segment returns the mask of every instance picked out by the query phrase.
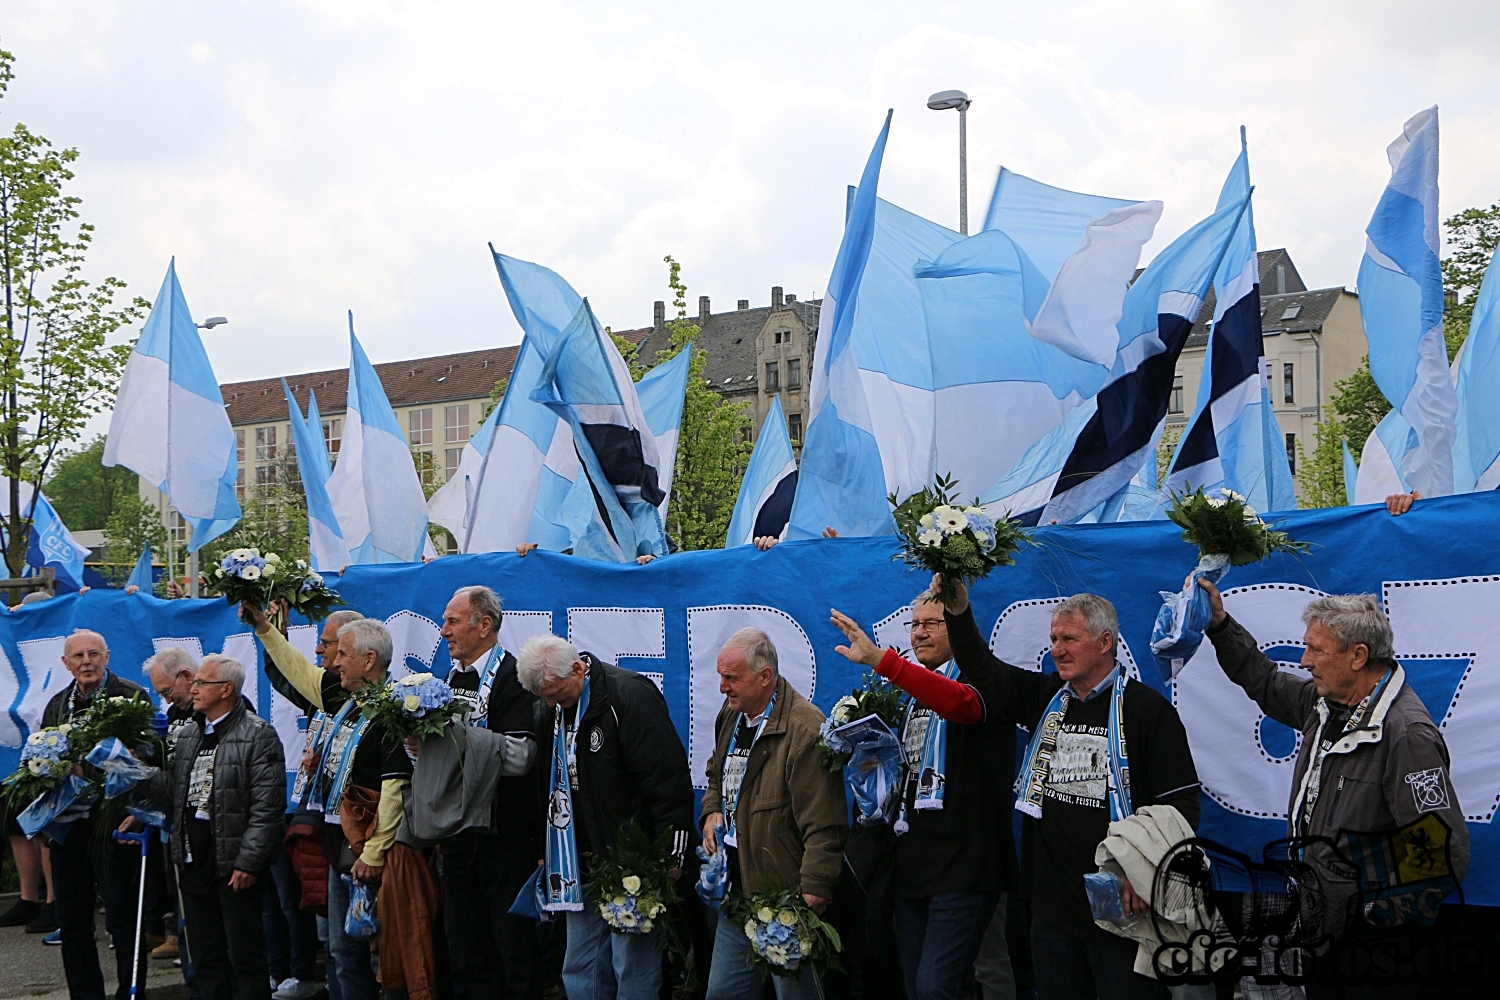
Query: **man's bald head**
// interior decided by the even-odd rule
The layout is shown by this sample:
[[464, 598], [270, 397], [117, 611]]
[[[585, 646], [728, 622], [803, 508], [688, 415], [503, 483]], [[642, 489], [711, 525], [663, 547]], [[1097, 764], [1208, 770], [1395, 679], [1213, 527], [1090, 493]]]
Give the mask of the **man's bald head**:
[[102, 681], [107, 669], [110, 655], [106, 640], [101, 634], [87, 629], [78, 629], [65, 640], [62, 661], [74, 679], [80, 692], [84, 694], [91, 694]]

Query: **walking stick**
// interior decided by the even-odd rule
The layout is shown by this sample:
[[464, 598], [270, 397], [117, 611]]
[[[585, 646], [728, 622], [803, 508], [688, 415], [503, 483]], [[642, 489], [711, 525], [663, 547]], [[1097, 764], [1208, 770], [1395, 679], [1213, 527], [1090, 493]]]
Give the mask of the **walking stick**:
[[141, 935], [143, 920], [144, 902], [148, 865], [149, 837], [154, 828], [148, 826], [144, 832], [124, 832], [117, 830], [113, 833], [113, 839], [120, 843], [135, 842], [140, 846], [141, 870], [135, 919], [135, 931], [133, 944], [130, 994], [131, 1000], [135, 1000], [140, 995]]

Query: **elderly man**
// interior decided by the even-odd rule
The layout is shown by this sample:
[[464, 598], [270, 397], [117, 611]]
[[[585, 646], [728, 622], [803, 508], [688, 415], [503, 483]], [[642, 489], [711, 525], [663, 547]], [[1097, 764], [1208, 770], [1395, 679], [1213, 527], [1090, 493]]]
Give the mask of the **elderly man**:
[[[381, 622], [360, 617], [339, 627], [333, 671], [312, 666], [270, 623], [262, 609], [244, 601], [241, 608], [285, 679], [312, 708], [332, 715], [314, 749], [313, 780], [310, 803], [324, 813], [324, 852], [329, 861], [327, 906], [330, 950], [334, 952], [343, 1000], [378, 1000], [381, 991], [371, 963], [369, 940], [344, 933], [350, 893], [343, 874], [363, 882], [379, 883], [386, 855], [395, 838], [413, 765], [400, 739], [388, 738], [383, 724], [366, 719], [351, 696], [365, 682], [386, 679], [393, 649], [390, 634]], [[356, 856], [346, 833], [357, 811], [346, 802], [358, 789], [361, 802], [377, 802], [373, 826], [360, 822], [363, 848]], [[343, 823], [347, 811], [351, 822]]]
[[908, 999], [962, 997], [988, 927], [998, 921], [1002, 950], [1004, 921], [1003, 890], [1015, 888], [1016, 870], [1007, 798], [1008, 776], [1014, 773], [1014, 725], [987, 717], [986, 703], [1004, 697], [989, 676], [987, 689], [963, 673], [953, 661], [942, 604], [926, 590], [912, 601], [911, 648], [918, 665], [905, 660], [893, 649], [879, 650], [853, 620], [834, 610], [832, 620], [851, 642], [835, 650], [850, 660], [867, 665], [912, 696], [900, 735], [905, 754], [896, 846], [896, 926]]
[[[63, 842], [49, 844], [58, 920], [61, 929], [63, 962], [72, 1000], [104, 1000], [104, 985], [94, 937], [94, 908], [97, 894], [105, 900], [105, 927], [114, 944], [117, 978], [116, 1000], [128, 1000], [132, 969], [131, 958], [135, 944], [135, 915], [140, 861], [137, 847], [112, 842], [106, 831], [96, 830], [95, 815], [101, 808], [96, 804], [78, 819]], [[96, 697], [146, 696], [142, 686], [119, 677], [108, 669], [110, 653], [105, 639], [96, 632], [79, 629], [65, 640], [62, 661], [74, 680], [48, 702], [41, 719], [44, 727], [61, 725], [87, 710]], [[138, 955], [144, 983], [145, 948]]]
[[[157, 694], [167, 720], [165, 739], [168, 761], [174, 752], [177, 740], [184, 728], [194, 720], [192, 680], [198, 668], [198, 659], [181, 647], [169, 647], [144, 660], [142, 671]], [[153, 889], [153, 883], [159, 883], [158, 879], [148, 879], [147, 901], [148, 913], [163, 912], [170, 908], [163, 897], [172, 894], [172, 888]], [[180, 952], [178, 934], [170, 931], [162, 944], [151, 952], [151, 957], [159, 959], [178, 958]], [[170, 859], [162, 856], [159, 867], [153, 868], [164, 876], [168, 887], [175, 887], [176, 882]], [[158, 905], [152, 908], [150, 900], [157, 899]]]
[[[1057, 673], [1038, 673], [998, 661], [978, 629], [964, 583], [956, 581], [944, 616], [956, 664], [983, 692], [986, 717], [1018, 724], [1032, 731], [1015, 808], [1024, 814], [1021, 890], [1032, 911], [1030, 936], [1039, 996], [1044, 1000], [1165, 998], [1168, 987], [1134, 971], [1137, 943], [1104, 931], [1094, 923], [1082, 876], [1097, 871], [1095, 852], [1111, 823], [1150, 805], [1171, 805], [1192, 828], [1199, 818], [1198, 781], [1184, 728], [1173, 706], [1153, 688], [1129, 678], [1116, 657], [1119, 626], [1114, 606], [1098, 595], [1078, 593], [1055, 608], [1050, 627], [1051, 653]], [[1146, 913], [1147, 906], [1126, 879], [1122, 886], [1126, 916]], [[958, 682], [933, 678], [953, 690]], [[933, 593], [940, 592], [941, 577], [934, 577]]]
[[693, 791], [685, 752], [663, 696], [649, 678], [601, 661], [555, 635], [540, 635], [526, 642], [517, 658], [519, 682], [552, 709], [547, 798], [548, 806], [544, 852], [546, 909], [567, 915], [567, 944], [562, 975], [568, 1000], [645, 1000], [659, 996], [663, 966], [652, 935], [613, 934], [583, 890], [582, 859], [586, 853], [607, 854], [621, 832], [636, 823], [652, 839], [669, 832], [673, 865], [679, 869], [692, 833]]
[[[1382, 885], [1362, 886], [1350, 879], [1343, 863], [1335, 864], [1335, 846], [1349, 856], [1349, 835], [1389, 833], [1432, 818], [1434, 829], [1425, 832], [1427, 871], [1416, 872], [1425, 878], [1462, 880], [1469, 860], [1469, 833], [1449, 773], [1449, 754], [1441, 733], [1394, 658], [1392, 628], [1375, 595], [1326, 596], [1312, 601], [1303, 612], [1305, 631], [1302, 664], [1312, 676], [1304, 678], [1282, 670], [1261, 651], [1254, 637], [1227, 613], [1215, 584], [1200, 579], [1199, 585], [1208, 593], [1212, 612], [1208, 635], [1224, 673], [1244, 690], [1270, 718], [1302, 733], [1291, 786], [1288, 815], [1290, 836], [1316, 838], [1303, 859], [1316, 866], [1328, 891], [1329, 932], [1354, 931], [1346, 922], [1361, 891], [1373, 895]], [[1363, 916], [1378, 927], [1383, 909], [1377, 906]], [[1418, 867], [1403, 861], [1402, 870]]]
[[[500, 997], [512, 1000], [534, 1000], [541, 992], [535, 922], [509, 913], [510, 906], [542, 858], [541, 768], [533, 768], [531, 774], [498, 778], [491, 814], [491, 830], [469, 829], [441, 843], [445, 927], [450, 951], [455, 995], [459, 1000]], [[468, 724], [537, 743], [544, 711], [540, 700], [519, 683], [516, 658], [497, 643], [502, 614], [499, 597], [487, 586], [459, 587], [444, 610], [442, 632], [453, 663], [446, 680], [457, 696], [471, 703]]]
[[[718, 654], [717, 669], [725, 702], [715, 722], [716, 745], [708, 767], [708, 787], [702, 802], [703, 841], [708, 852], [729, 851], [729, 889], [749, 896], [772, 884], [798, 884], [806, 902], [820, 913], [830, 900], [842, 866], [842, 851], [846, 833], [846, 804], [842, 776], [817, 766], [817, 745], [824, 716], [779, 674], [776, 647], [760, 629], [745, 628], [731, 636]], [[760, 976], [747, 960], [749, 944], [742, 930], [720, 912], [707, 991], [710, 1000], [727, 1000], [760, 994]], [[811, 974], [774, 978], [778, 999], [821, 996], [820, 986]], [[723, 826], [722, 845], [714, 832]]]
[[203, 660], [191, 682], [194, 719], [179, 731], [169, 782], [164, 774], [152, 779], [150, 793], [171, 802], [173, 813], [172, 858], [178, 869], [186, 925], [190, 927], [194, 982], [203, 1000], [266, 1000], [270, 994], [261, 902], [268, 870], [280, 850], [285, 796], [285, 766], [281, 742], [272, 725], [250, 712], [242, 696], [245, 674], [243, 666], [229, 656], [211, 655]]

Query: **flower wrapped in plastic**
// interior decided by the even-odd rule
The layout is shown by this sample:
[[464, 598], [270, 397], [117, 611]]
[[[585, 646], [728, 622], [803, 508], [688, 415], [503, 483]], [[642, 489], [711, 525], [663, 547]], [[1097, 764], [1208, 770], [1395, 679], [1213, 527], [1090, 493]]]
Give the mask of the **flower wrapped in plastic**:
[[80, 741], [73, 725], [66, 723], [60, 726], [44, 728], [30, 734], [22, 746], [19, 768], [0, 782], [0, 789], [13, 814], [20, 812], [40, 797], [52, 791], [65, 782], [79, 753], [76, 744]]
[[679, 900], [672, 871], [681, 865], [681, 859], [669, 855], [672, 831], [665, 831], [657, 838], [651, 839], [638, 824], [632, 822], [605, 854], [590, 853], [585, 856], [586, 881], [599, 915], [615, 934], [649, 934], [659, 929], [663, 931], [656, 939], [657, 950], [681, 953], [680, 937], [667, 919], [668, 908]]
[[453, 721], [472, 711], [469, 703], [455, 696], [448, 684], [427, 672], [409, 674], [397, 680], [380, 682], [366, 681], [355, 694], [365, 716], [384, 723], [387, 734], [394, 738], [440, 736]]
[[836, 702], [821, 727], [818, 748], [818, 765], [828, 772], [840, 772], [847, 766], [855, 750], [855, 746], [837, 732], [841, 728], [871, 716], [879, 717], [888, 727], [898, 727], [904, 707], [904, 694], [900, 689], [873, 672], [866, 672], [859, 687]]
[[1206, 592], [1197, 584], [1200, 578], [1217, 584], [1232, 566], [1250, 565], [1278, 552], [1301, 556], [1309, 550], [1309, 543], [1296, 541], [1265, 522], [1243, 496], [1229, 489], [1217, 489], [1207, 494], [1201, 488], [1190, 493], [1173, 494], [1168, 517], [1183, 529], [1181, 539], [1197, 547], [1201, 557], [1180, 592], [1160, 592], [1164, 602], [1153, 629], [1151, 647], [1164, 680], [1174, 679], [1198, 648], [1211, 621], [1211, 606]]
[[827, 970], [841, 968], [837, 957], [843, 946], [838, 932], [821, 918], [805, 901], [799, 887], [791, 886], [766, 887], [750, 897], [735, 891], [725, 903], [729, 917], [743, 928], [750, 945], [750, 961], [764, 975], [797, 976], [809, 968], [819, 983]]
[[943, 585], [937, 596], [945, 601], [953, 597], [952, 582], [960, 579], [969, 582], [982, 578], [997, 566], [1014, 565], [1014, 552], [1024, 543], [1034, 544], [1031, 533], [1007, 520], [995, 521], [976, 505], [960, 506], [954, 499], [955, 483], [950, 477], [938, 476], [932, 488], [924, 489], [902, 500], [893, 494], [889, 497], [900, 544], [896, 559], [943, 576]]

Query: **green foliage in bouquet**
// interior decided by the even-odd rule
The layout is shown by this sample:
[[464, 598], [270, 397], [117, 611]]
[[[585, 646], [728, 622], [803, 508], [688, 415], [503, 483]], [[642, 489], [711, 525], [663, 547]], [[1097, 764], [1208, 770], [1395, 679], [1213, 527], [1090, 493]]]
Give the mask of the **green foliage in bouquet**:
[[901, 545], [895, 557], [909, 565], [944, 575], [944, 582], [937, 596], [946, 603], [954, 596], [953, 581], [959, 579], [969, 582], [982, 578], [997, 566], [1014, 564], [1014, 552], [1023, 544], [1036, 544], [1030, 532], [1008, 520], [994, 521], [978, 505], [960, 506], [955, 501], [956, 482], [950, 477], [939, 475], [932, 488], [926, 488], [901, 500], [894, 494], [888, 496]]
[[1242, 495], [1226, 489], [1214, 490], [1215, 496], [1208, 495], [1200, 488], [1190, 493], [1172, 494], [1172, 504], [1166, 515], [1183, 529], [1182, 539], [1198, 548], [1201, 556], [1227, 555], [1231, 566], [1254, 564], [1277, 551], [1301, 556], [1310, 550], [1309, 543], [1293, 540], [1286, 532], [1274, 529], [1263, 521]]
[[447, 684], [430, 673], [407, 674], [399, 680], [364, 681], [354, 695], [363, 715], [373, 721], [382, 723], [388, 740], [442, 735], [450, 723], [468, 714], [473, 708], [468, 702], [455, 696]]
[[833, 730], [873, 714], [878, 716], [892, 730], [899, 733], [901, 718], [905, 708], [905, 696], [901, 689], [871, 671], [862, 678], [861, 685], [835, 703], [822, 727], [818, 747], [818, 765], [826, 771], [840, 773], [852, 757], [852, 746], [833, 734]]
[[828, 970], [841, 970], [838, 956], [842, 949], [841, 938], [833, 926], [825, 922], [805, 901], [799, 886], [773, 885], [747, 898], [736, 890], [723, 902], [724, 911], [731, 921], [742, 927], [750, 943], [749, 963], [760, 970], [762, 975], [797, 976], [809, 966], [819, 981]]
[[652, 840], [637, 823], [633, 822], [620, 835], [606, 854], [587, 853], [584, 858], [587, 884], [593, 889], [599, 914], [615, 933], [644, 934], [660, 929], [656, 942], [657, 949], [679, 957], [686, 953], [682, 939], [670, 915], [670, 907], [680, 899], [670, 871], [681, 862], [670, 855], [671, 830]]

